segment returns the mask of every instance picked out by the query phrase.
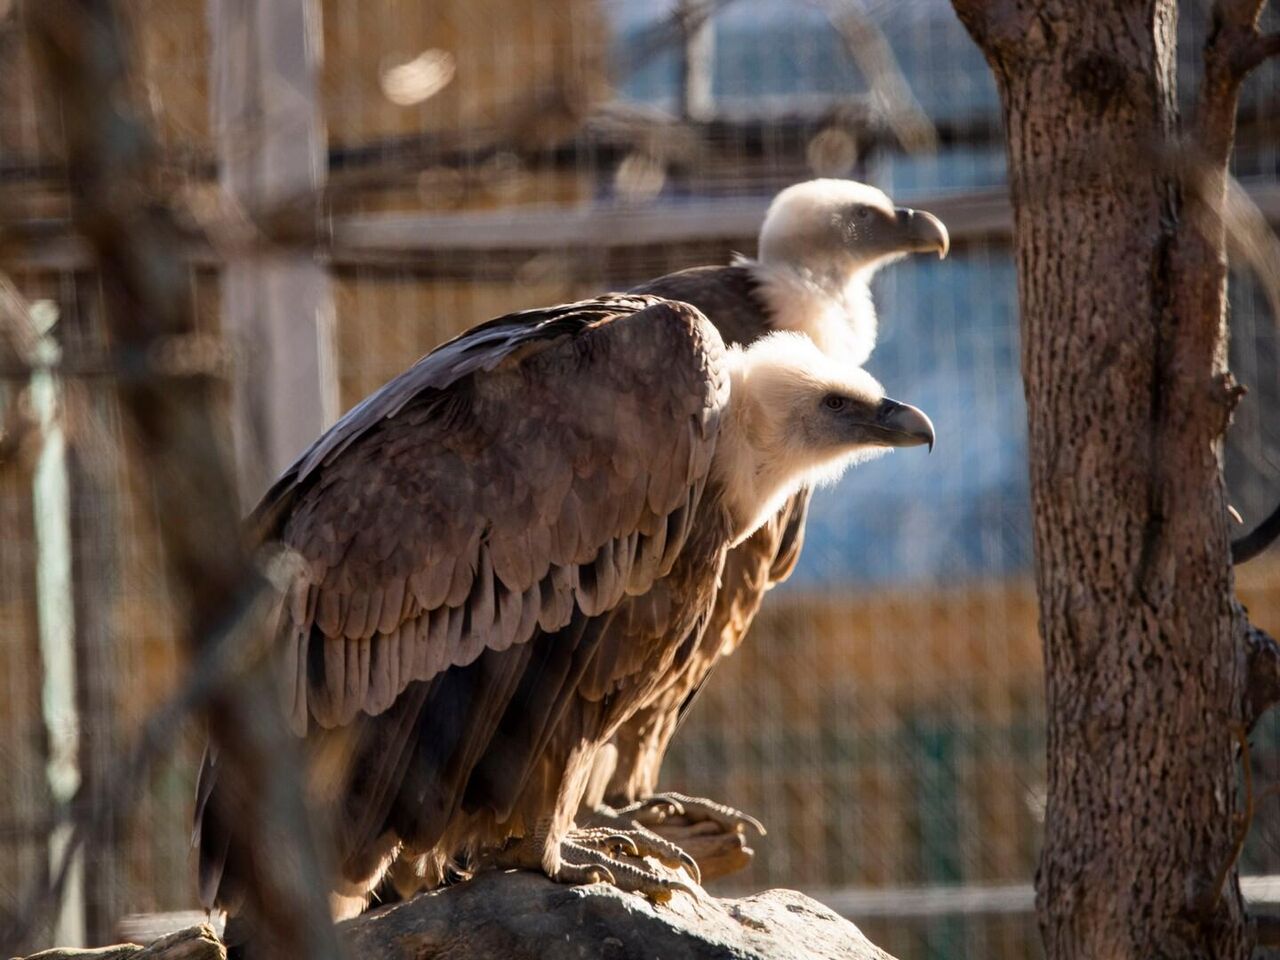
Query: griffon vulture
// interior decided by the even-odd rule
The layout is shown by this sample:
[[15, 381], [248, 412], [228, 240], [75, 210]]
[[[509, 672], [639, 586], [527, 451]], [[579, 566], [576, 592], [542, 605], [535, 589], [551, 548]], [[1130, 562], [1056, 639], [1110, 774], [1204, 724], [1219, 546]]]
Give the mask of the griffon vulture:
[[[740, 259], [732, 266], [691, 268], [645, 283], [631, 291], [687, 302], [701, 310], [730, 345], [749, 345], [774, 331], [785, 330], [805, 335], [845, 368], [862, 366], [874, 347], [878, 327], [868, 283], [881, 267], [912, 252], [934, 252], [944, 258], [949, 250], [949, 234], [940, 220], [928, 212], [895, 207], [882, 191], [855, 181], [820, 179], [788, 187], [771, 203], [759, 235], [757, 260]], [[602, 752], [587, 804], [594, 806], [605, 800], [625, 813], [653, 826], [670, 811], [717, 821], [731, 829], [748, 823], [763, 831], [754, 819], [716, 802], [656, 792], [660, 767], [671, 738], [690, 703], [717, 660], [738, 647], [768, 588], [790, 575], [801, 550], [809, 492], [806, 487], [795, 494], [750, 537], [729, 552], [709, 626], [682, 677], [621, 727], [610, 749]]]
[[[511, 315], [477, 327], [437, 349], [354, 408], [278, 479], [251, 517], [252, 527], [301, 556], [277, 621], [289, 717], [315, 758], [342, 757], [317, 780], [334, 830], [341, 873], [333, 885], [336, 914], [357, 911], [394, 857], [438, 879], [450, 863], [532, 868], [562, 882], [605, 880], [661, 898], [683, 885], [648, 868], [637, 852], [695, 868], [676, 848], [641, 830], [629, 835], [574, 826], [597, 750], [680, 671], [702, 634], [726, 551], [764, 522], [797, 487], [888, 447], [933, 443], [932, 424], [918, 409], [889, 400], [869, 374], [830, 362], [803, 336], [777, 333], [748, 349], [730, 348], [695, 307], [654, 297], [621, 295]], [[202, 768], [197, 810], [200, 893], [206, 906], [237, 909], [247, 880], [217, 788], [217, 744]]]

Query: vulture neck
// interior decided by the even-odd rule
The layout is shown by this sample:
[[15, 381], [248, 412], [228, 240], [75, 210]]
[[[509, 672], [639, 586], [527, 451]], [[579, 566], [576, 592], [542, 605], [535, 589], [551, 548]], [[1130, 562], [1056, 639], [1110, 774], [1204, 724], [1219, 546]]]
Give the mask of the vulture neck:
[[854, 270], [837, 263], [818, 268], [785, 263], [744, 261], [756, 280], [768, 311], [771, 330], [796, 332], [807, 336], [828, 356], [855, 366], [862, 366], [874, 347], [877, 334], [877, 320], [869, 287], [870, 279], [879, 264], [871, 264]]
[[779, 418], [771, 415], [752, 384], [749, 359], [740, 351], [731, 363], [729, 401], [720, 423], [713, 470], [721, 490], [721, 502], [725, 511], [732, 547], [742, 542], [779, 510], [787, 499], [805, 486], [837, 477], [847, 465], [857, 459], [857, 451], [832, 448], [815, 449], [789, 431]]

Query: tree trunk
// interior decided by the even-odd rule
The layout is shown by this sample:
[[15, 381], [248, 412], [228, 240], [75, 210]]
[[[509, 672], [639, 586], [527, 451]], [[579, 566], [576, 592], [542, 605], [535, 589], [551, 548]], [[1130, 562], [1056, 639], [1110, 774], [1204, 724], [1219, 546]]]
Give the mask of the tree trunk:
[[[1198, 115], [1183, 129], [1175, 100], [1175, 1], [953, 0], [960, 18], [983, 50], [997, 79], [1006, 124], [1022, 323], [1022, 365], [1028, 409], [1036, 569], [1045, 657], [1049, 727], [1046, 835], [1037, 878], [1037, 909], [1049, 958], [1245, 958], [1251, 946], [1234, 868], [1244, 828], [1234, 757], [1243, 734], [1244, 620], [1235, 605], [1220, 442], [1237, 395], [1226, 372], [1224, 230], [1219, 218], [1241, 69], [1216, 61], [1211, 39]], [[1215, 38], [1224, 13], [1215, 9]]]

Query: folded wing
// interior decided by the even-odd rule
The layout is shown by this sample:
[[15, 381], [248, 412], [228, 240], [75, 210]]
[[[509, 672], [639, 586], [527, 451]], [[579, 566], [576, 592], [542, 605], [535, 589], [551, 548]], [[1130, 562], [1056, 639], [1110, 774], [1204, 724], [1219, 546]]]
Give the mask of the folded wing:
[[360, 714], [382, 714], [409, 684], [473, 662], [484, 650], [502, 650], [564, 627], [576, 610], [593, 617], [650, 588], [678, 556], [710, 467], [719, 415], [727, 395], [720, 337], [693, 307], [650, 297], [610, 297], [502, 318], [452, 340], [356, 407], [285, 474], [253, 515], [259, 537], [279, 539], [301, 556], [301, 570], [290, 587], [280, 626], [288, 681], [287, 704], [295, 730], [346, 725]]

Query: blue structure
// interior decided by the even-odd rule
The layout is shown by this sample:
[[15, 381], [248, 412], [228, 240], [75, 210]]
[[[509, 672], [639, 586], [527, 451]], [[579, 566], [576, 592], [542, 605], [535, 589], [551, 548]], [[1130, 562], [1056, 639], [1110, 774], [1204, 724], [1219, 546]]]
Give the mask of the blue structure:
[[[937, 424], [939, 444], [930, 458], [903, 451], [858, 468], [814, 499], [805, 553], [786, 590], [884, 582], [953, 582], [1029, 572], [1031, 559], [1025, 412], [1019, 370], [1016, 276], [1006, 244], [961, 245], [946, 262], [914, 258], [883, 271], [874, 286], [882, 328], [879, 344], [868, 365], [891, 394], [924, 407]], [[737, 0], [715, 16], [713, 89], [718, 111], [737, 116], [841, 102], [869, 91], [823, 9], [793, 0]], [[994, 124], [1000, 109], [990, 72], [945, 0], [865, 0], [860, 9], [882, 29], [922, 109], [939, 125]], [[1233, 365], [1257, 394], [1258, 410], [1242, 409], [1227, 460], [1237, 503], [1252, 521], [1262, 515], [1280, 482], [1280, 427], [1257, 414], [1280, 401], [1276, 365], [1258, 363], [1275, 352], [1276, 334], [1248, 278], [1233, 289]], [[1005, 180], [1004, 147], [994, 138], [988, 142], [951, 144], [928, 156], [876, 151], [854, 175], [870, 180], [901, 201], [1001, 187]], [[630, 76], [619, 91], [625, 98], [668, 109], [675, 108], [680, 52], [670, 49]], [[613, 0], [617, 44], [629, 45], [668, 14], [672, 5], [643, 0]], [[1264, 91], [1277, 87], [1270, 63], [1246, 89], [1241, 118], [1266, 110]], [[1275, 149], [1241, 150], [1242, 171], [1274, 180], [1278, 162]], [[1202, 17], [1184, 21], [1180, 69], [1185, 80], [1197, 75], [1200, 38], [1190, 35]]]

